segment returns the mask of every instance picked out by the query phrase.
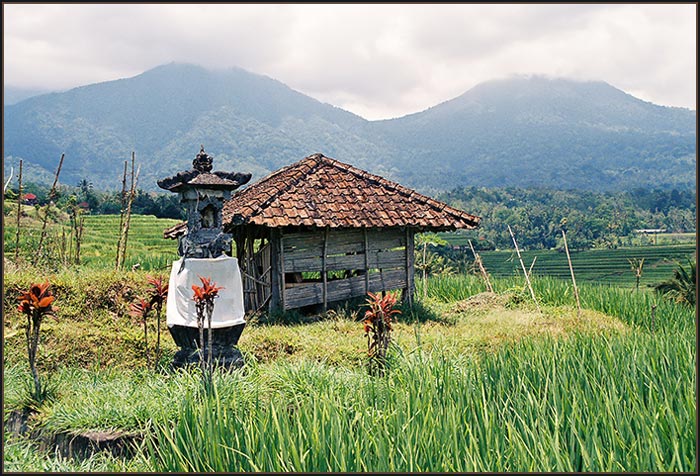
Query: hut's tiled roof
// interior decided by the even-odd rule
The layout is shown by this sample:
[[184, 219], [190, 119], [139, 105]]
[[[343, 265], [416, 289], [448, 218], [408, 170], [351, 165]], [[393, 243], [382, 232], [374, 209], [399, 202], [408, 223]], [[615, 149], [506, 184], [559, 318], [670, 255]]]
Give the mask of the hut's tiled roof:
[[[225, 203], [223, 211], [223, 223], [252, 224], [270, 227], [305, 226], [338, 228], [381, 227], [400, 227], [407, 226], [436, 230], [473, 229], [479, 225], [480, 218], [457, 209], [381, 177], [319, 154], [314, 154], [296, 163], [276, 171], [245, 189], [237, 192]], [[180, 231], [177, 226], [166, 231], [166, 237], [175, 235]]]
[[448, 229], [463, 228], [475, 228], [479, 224], [480, 218], [449, 206], [391, 181], [319, 154], [314, 154], [296, 163], [279, 170], [234, 195], [224, 206], [223, 222], [247, 223], [273, 227], [298, 226], [309, 226], [337, 228], [414, 226], [419, 227]]

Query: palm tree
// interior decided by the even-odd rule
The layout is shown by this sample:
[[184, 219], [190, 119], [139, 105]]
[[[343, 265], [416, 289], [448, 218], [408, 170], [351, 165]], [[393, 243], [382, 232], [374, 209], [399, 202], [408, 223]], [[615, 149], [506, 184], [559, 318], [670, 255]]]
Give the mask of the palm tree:
[[677, 262], [677, 268], [674, 270], [672, 278], [655, 286], [655, 290], [665, 295], [676, 302], [683, 303], [694, 307], [696, 303], [696, 261], [688, 259], [688, 268], [684, 267], [680, 262]]

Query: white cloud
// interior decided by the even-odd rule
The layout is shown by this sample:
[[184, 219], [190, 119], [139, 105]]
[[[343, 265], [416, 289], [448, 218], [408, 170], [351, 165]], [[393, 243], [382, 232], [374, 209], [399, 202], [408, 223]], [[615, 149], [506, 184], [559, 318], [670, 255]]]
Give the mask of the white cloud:
[[234, 5], [154, 5], [98, 4], [44, 5], [4, 4], [4, 85], [30, 88], [61, 89], [138, 74], [146, 69], [173, 61], [194, 63], [217, 68], [236, 66], [273, 77], [306, 94], [373, 119], [396, 116], [421, 110], [456, 96], [482, 81], [513, 74], [531, 73], [604, 80], [639, 97], [656, 103], [696, 108], [696, 5]]

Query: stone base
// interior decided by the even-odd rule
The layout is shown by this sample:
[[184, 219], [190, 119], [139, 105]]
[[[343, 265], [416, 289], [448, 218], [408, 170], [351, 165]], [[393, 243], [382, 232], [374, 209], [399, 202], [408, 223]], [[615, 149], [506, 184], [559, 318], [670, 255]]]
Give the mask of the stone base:
[[[231, 327], [212, 329], [212, 359], [216, 366], [227, 368], [239, 368], [243, 366], [244, 362], [241, 352], [235, 347], [246, 324], [244, 323]], [[183, 367], [193, 364], [199, 364], [200, 360], [199, 335], [199, 329], [195, 327], [180, 326], [176, 325], [168, 328], [176, 344], [180, 349], [174, 356], [172, 364], [175, 368]], [[209, 356], [208, 341], [208, 329], [204, 328], [204, 360], [207, 361]]]

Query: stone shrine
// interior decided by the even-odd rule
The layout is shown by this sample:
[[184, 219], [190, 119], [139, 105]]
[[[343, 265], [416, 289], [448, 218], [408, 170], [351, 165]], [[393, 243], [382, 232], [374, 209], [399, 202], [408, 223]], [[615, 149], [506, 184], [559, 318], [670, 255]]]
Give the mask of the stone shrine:
[[[202, 148], [193, 161], [193, 169], [156, 181], [159, 187], [179, 194], [181, 203], [187, 208], [187, 231], [178, 237], [178, 253], [181, 259], [175, 263], [171, 272], [167, 311], [168, 328], [179, 349], [172, 364], [176, 367], [199, 362], [199, 332], [196, 326], [196, 313], [192, 316], [194, 308], [190, 300], [192, 292], [191, 284], [202, 284], [192, 278], [201, 274], [196, 271], [225, 266], [236, 269], [225, 269], [228, 282], [217, 282], [229, 294], [241, 287], [237, 260], [231, 257], [232, 236], [224, 231], [222, 221], [222, 212], [225, 202], [230, 198], [233, 191], [250, 180], [251, 174], [213, 171], [213, 158]], [[214, 318], [219, 317], [219, 322], [212, 322], [212, 349], [206, 348], [208, 330], [205, 323], [205, 340], [204, 359], [212, 351], [212, 358], [219, 366], [238, 367], [243, 364], [242, 356], [236, 346], [245, 324], [241, 315], [241, 323], [221, 318], [234, 311], [224, 308], [232, 303], [230, 299], [217, 299], [214, 310]], [[242, 303], [236, 313], [242, 314]], [[236, 322], [227, 326], [226, 322]]]

